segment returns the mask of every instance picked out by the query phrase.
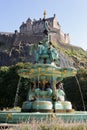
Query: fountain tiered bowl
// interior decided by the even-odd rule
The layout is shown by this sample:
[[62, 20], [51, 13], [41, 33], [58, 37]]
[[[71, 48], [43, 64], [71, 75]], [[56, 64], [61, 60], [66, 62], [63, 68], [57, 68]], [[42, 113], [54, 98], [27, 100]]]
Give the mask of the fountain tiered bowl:
[[61, 79], [62, 77], [62, 79], [67, 77], [74, 76], [76, 75], [77, 71], [76, 69], [72, 67], [68, 68], [63, 68], [51, 65], [52, 64], [33, 64], [35, 65], [30, 65], [26, 68], [22, 69], [19, 70], [18, 73], [20, 77], [29, 78], [31, 79], [36, 77], [36, 79], [39, 75], [41, 80], [42, 78], [43, 80], [44, 76], [45, 76], [49, 78], [49, 77], [53, 77], [60, 78]]

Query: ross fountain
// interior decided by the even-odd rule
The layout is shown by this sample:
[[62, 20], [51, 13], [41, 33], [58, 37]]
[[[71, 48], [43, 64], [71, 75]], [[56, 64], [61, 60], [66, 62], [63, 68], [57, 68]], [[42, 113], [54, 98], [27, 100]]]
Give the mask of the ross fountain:
[[[13, 123], [17, 123], [23, 121], [29, 120], [30, 118], [43, 119], [48, 118], [46, 117], [51, 118], [55, 117], [63, 119], [65, 121], [75, 120], [77, 121], [82, 120], [86, 120], [87, 118], [87, 113], [81, 113], [75, 112], [75, 111], [72, 107], [72, 105], [70, 101], [66, 101], [65, 98], [65, 93], [63, 89], [63, 83], [61, 82], [63, 79], [64, 78], [76, 75], [77, 71], [73, 66], [71, 68], [70, 64], [71, 65], [68, 61], [63, 59], [62, 55], [59, 55], [58, 51], [50, 41], [49, 31], [45, 17], [46, 16], [46, 12], [44, 12], [44, 16], [43, 20], [44, 26], [44, 32], [45, 38], [37, 44], [32, 46], [34, 48], [35, 48], [33, 52], [36, 60], [34, 64], [30, 64], [30, 65], [23, 69], [18, 70], [18, 74], [20, 77], [17, 89], [14, 106], [16, 106], [17, 102], [17, 98], [18, 94], [20, 81], [22, 77], [24, 78], [28, 78], [30, 82], [29, 90], [28, 95], [27, 101], [24, 102], [20, 111], [13, 110], [2, 112], [0, 112], [0, 121], [2, 122]], [[64, 61], [64, 67], [61, 63]]]

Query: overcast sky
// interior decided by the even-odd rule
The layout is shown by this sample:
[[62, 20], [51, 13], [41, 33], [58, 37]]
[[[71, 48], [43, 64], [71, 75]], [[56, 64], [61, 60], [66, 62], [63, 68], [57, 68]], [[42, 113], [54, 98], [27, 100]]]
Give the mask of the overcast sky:
[[68, 33], [70, 34], [71, 44], [82, 47], [82, 48], [86, 50], [87, 48], [87, 0], [0, 0], [0, 32], [14, 32], [14, 30], [18, 30], [19, 32], [19, 28], [21, 24], [23, 21], [26, 22], [26, 20], [30, 17], [33, 21], [34, 17], [37, 21], [39, 18], [43, 18], [43, 11], [46, 10], [47, 14], [46, 18], [51, 17], [55, 14], [56, 14], [57, 19], [61, 26], [61, 30], [62, 29], [64, 33]]

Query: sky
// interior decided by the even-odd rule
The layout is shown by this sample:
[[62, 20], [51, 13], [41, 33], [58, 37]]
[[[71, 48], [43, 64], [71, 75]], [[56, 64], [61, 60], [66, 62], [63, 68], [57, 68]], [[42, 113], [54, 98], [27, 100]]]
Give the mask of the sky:
[[55, 13], [56, 15], [57, 20], [61, 26], [61, 30], [65, 33], [69, 33], [71, 42], [71, 44], [77, 46], [81, 47], [85, 50], [87, 50], [87, 0], [0, 0], [0, 32], [13, 32], [16, 30], [20, 31], [19, 30], [19, 28], [22, 23], [23, 22], [27, 22], [25, 21], [29, 18], [39, 20], [39, 18], [43, 18], [43, 13], [45, 9], [47, 13], [46, 18], [52, 17]]

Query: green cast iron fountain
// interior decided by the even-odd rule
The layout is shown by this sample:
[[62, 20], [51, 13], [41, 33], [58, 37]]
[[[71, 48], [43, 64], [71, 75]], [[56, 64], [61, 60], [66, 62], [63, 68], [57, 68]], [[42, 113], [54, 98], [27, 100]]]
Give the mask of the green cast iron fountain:
[[[71, 103], [69, 101], [65, 101], [64, 95], [65, 97], [65, 95], [62, 88], [60, 90], [60, 87], [58, 87], [63, 84], [59, 83], [62, 79], [66, 77], [75, 76], [77, 71], [75, 68], [71, 67], [67, 67], [65, 68], [60, 66], [60, 60], [59, 55], [57, 50], [49, 40], [49, 31], [45, 17], [46, 13], [44, 13], [44, 16], [43, 21], [45, 30], [44, 31], [45, 36], [44, 40], [40, 41], [36, 46], [34, 51], [33, 52], [35, 55], [36, 63], [18, 71], [19, 76], [24, 78], [28, 78], [31, 80], [31, 84], [29, 89], [29, 93], [27, 101], [23, 103], [22, 110], [22, 112], [65, 112], [63, 111], [68, 112], [73, 111]], [[59, 84], [61, 85], [58, 86], [58, 83]], [[35, 46], [34, 44], [33, 46]]]
[[[57, 87], [58, 82], [60, 82], [63, 78], [71, 76], [75, 76], [77, 71], [76, 70], [76, 69], [71, 67], [69, 68], [61, 68], [59, 65], [59, 67], [55, 64], [57, 63], [59, 64], [58, 58], [57, 54], [58, 54], [57, 50], [51, 45], [51, 48], [47, 37], [46, 40], [46, 41], [41, 43], [40, 45], [39, 43], [36, 51], [35, 49], [36, 53], [36, 64], [30, 65], [27, 68], [21, 69], [18, 71], [19, 76], [24, 78], [28, 78], [31, 80], [31, 84], [29, 89], [29, 93], [28, 97], [29, 97], [27, 101], [23, 103], [22, 110], [26, 112], [27, 111], [31, 112], [36, 111], [40, 112], [43, 111], [43, 112], [50, 111], [54, 111], [61, 110], [59, 111], [66, 110], [70, 110], [72, 109], [71, 104], [70, 102], [58, 100], [59, 95]], [[62, 97], [62, 93], [60, 91], [61, 95]], [[38, 49], [38, 54], [37, 52]], [[64, 90], [59, 90], [62, 91]], [[55, 100], [52, 99], [54, 98]]]

